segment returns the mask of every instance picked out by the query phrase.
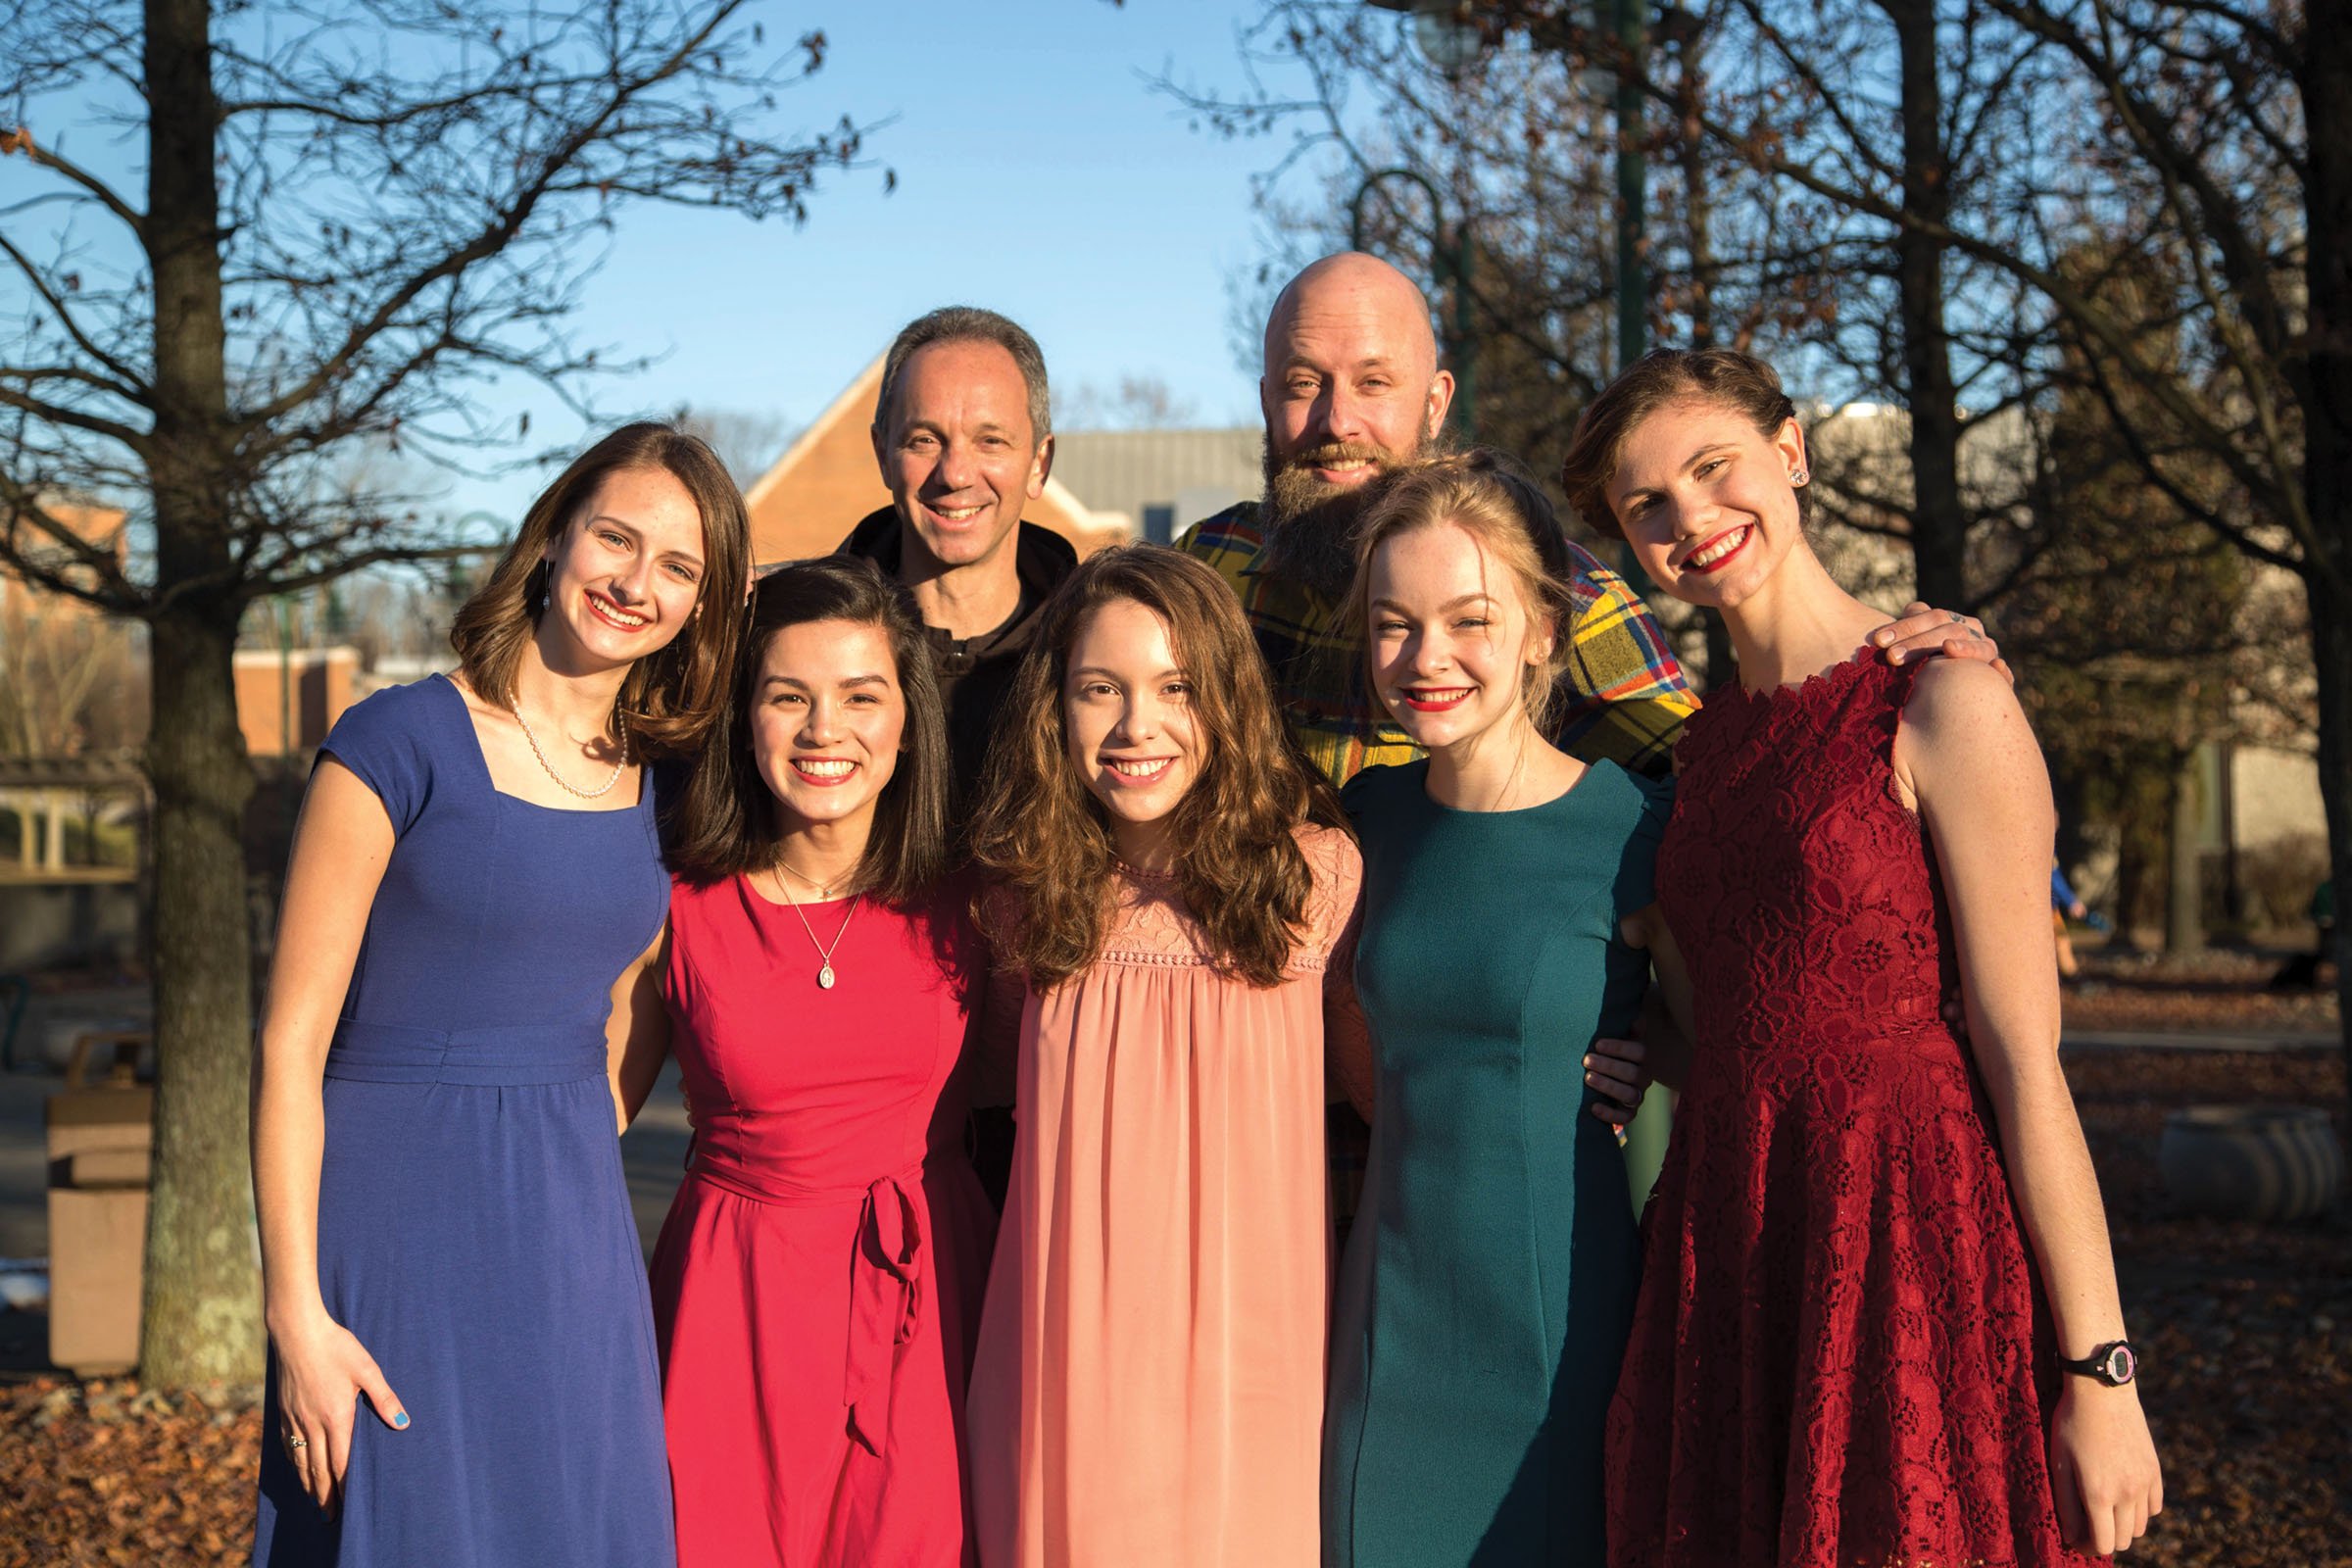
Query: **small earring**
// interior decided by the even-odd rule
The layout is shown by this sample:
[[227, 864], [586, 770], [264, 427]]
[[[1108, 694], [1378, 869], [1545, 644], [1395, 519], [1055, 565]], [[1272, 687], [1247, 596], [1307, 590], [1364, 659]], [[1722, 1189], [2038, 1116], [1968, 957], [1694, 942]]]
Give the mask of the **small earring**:
[[1791, 472], [1788, 477], [1791, 485], [1802, 486], [1808, 481], [1809, 476], [1806, 470], [1800, 469]]

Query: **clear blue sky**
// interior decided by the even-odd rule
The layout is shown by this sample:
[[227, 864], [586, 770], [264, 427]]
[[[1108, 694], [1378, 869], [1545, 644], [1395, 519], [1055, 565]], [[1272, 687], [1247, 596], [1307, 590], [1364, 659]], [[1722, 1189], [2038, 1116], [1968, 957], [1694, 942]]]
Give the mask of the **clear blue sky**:
[[[797, 425], [816, 416], [908, 318], [940, 303], [974, 303], [1004, 311], [1038, 335], [1057, 391], [1137, 374], [1160, 377], [1202, 422], [1254, 422], [1254, 381], [1236, 359], [1227, 281], [1254, 265], [1259, 248], [1249, 179], [1280, 155], [1276, 139], [1231, 141], [1190, 127], [1182, 108], [1143, 79], [1151, 74], [1232, 85], [1240, 79], [1233, 30], [1255, 11], [1243, 0], [1035, 0], [983, 4], [967, 0], [838, 0], [791, 9], [783, 25], [823, 27], [830, 45], [826, 66], [785, 100], [796, 123], [821, 127], [846, 111], [865, 122], [891, 118], [867, 142], [874, 164], [896, 170], [897, 189], [886, 196], [880, 168], [828, 176], [803, 226], [638, 206], [625, 213], [612, 260], [587, 290], [580, 339], [666, 356], [651, 372], [599, 387], [601, 409], [664, 414], [683, 404], [782, 416]], [[520, 478], [496, 485], [463, 484], [455, 504], [514, 511], [536, 486]], [[534, 399], [533, 440], [569, 441], [579, 422]]]

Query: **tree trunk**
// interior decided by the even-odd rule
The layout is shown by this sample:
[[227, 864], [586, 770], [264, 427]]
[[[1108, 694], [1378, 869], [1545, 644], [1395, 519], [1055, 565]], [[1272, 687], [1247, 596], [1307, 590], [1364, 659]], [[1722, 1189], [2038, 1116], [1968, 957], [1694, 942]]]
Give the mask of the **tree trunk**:
[[[2319, 699], [2320, 776], [2329, 842], [2329, 860], [2339, 912], [2352, 889], [2352, 594], [2339, 586], [2352, 578], [2352, 29], [2315, 10], [2302, 22], [2303, 65], [2300, 99], [2307, 120], [2309, 162], [2306, 248], [2310, 349], [2303, 393], [2306, 449], [2304, 491], [2320, 548], [2306, 568]], [[2337, 992], [2348, 1087], [2352, 1087], [2352, 964], [2338, 963]]]
[[[1966, 572], [1967, 518], [1959, 488], [1960, 419], [1945, 318], [1944, 245], [1906, 223], [1895, 235], [1905, 397], [1909, 408], [1913, 493], [1911, 526], [1918, 597], [1946, 609], [1971, 609]], [[1904, 166], [1902, 195], [1905, 209], [1937, 225], [1948, 222], [1950, 204], [1948, 158], [1942, 137], [1940, 85], [1936, 57], [1936, 10], [1934, 0], [1881, 0], [1881, 8], [1894, 26], [1898, 48]]]
[[2175, 955], [2194, 954], [2203, 950], [2200, 755], [2195, 749], [2184, 750], [2172, 779], [2167, 900], [2166, 951]]
[[264, 1358], [257, 1244], [247, 1152], [253, 1004], [241, 819], [253, 787], [235, 713], [232, 646], [245, 600], [230, 548], [233, 455], [226, 387], [216, 143], [218, 124], [206, 0], [146, 0], [143, 61], [149, 111], [149, 210], [141, 237], [154, 277], [154, 426], [146, 459], [153, 490], [158, 578], [167, 595], [151, 621], [152, 697], [148, 763], [155, 791], [154, 978], [159, 1081], [141, 1352], [144, 1379], [162, 1387], [259, 1378]]
[[242, 823], [254, 783], [235, 718], [232, 662], [236, 617], [233, 609], [212, 614], [172, 612], [153, 623], [154, 700], [148, 758], [155, 790], [155, 989], [158, 1064], [154, 1180], [147, 1250], [141, 1366], [148, 1384], [174, 1387], [218, 1380], [258, 1381], [264, 1352], [257, 1246], [248, 1158], [252, 997]]

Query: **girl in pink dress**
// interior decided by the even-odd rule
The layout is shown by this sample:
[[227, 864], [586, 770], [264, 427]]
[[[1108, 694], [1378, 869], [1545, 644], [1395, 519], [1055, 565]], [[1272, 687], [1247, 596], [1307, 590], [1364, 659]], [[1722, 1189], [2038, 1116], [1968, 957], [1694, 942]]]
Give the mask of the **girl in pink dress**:
[[[698, 1128], [691, 1164], [659, 1240], [652, 1274], [681, 1568], [951, 1568], [970, 1559], [958, 1420], [994, 1217], [963, 1151], [962, 1060], [980, 963], [963, 891], [943, 884], [948, 761], [942, 709], [920, 627], [870, 563], [834, 559], [784, 568], [758, 584], [746, 661], [728, 724], [699, 760], [678, 825], [668, 949], [658, 974]], [[632, 1053], [646, 1073], [660, 1060], [658, 1049]]]
[[968, 1406], [976, 1526], [986, 1568], [1310, 1568], [1318, 1559], [1318, 1476], [1330, 1268], [1323, 1133], [1326, 1027], [1356, 1028], [1347, 968], [1361, 863], [1327, 785], [1293, 750], [1238, 601], [1213, 570], [1171, 550], [1141, 545], [1097, 554], [1058, 591], [1015, 685], [975, 832], [975, 858], [993, 882], [982, 916], [1001, 964], [1027, 977], [1013, 1071], [1019, 1139]]

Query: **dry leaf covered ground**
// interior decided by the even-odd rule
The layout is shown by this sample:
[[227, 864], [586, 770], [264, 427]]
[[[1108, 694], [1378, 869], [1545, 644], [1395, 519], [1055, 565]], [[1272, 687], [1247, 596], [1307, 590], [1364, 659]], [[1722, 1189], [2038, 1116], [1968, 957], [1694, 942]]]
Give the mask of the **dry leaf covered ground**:
[[[2352, 1230], [2344, 1222], [2273, 1228], [2180, 1217], [2165, 1200], [2154, 1155], [2165, 1113], [2181, 1105], [2222, 1101], [2321, 1104], [2344, 1121], [2342, 1060], [2330, 1050], [2278, 1051], [2085, 1051], [2067, 1064], [2105, 1190], [2133, 1334], [2147, 1351], [2146, 1400], [2165, 1463], [2168, 1510], [2129, 1562], [2164, 1568], [2352, 1568]], [[248, 1549], [259, 1423], [252, 1389], [164, 1398], [122, 1380], [79, 1385], [50, 1375], [0, 1387], [0, 1568], [99, 1565], [150, 1568], [244, 1563]], [[2069, 995], [2074, 1028], [2260, 1030], [2332, 1025], [2332, 1007], [2318, 999], [2262, 994], [2254, 966], [2219, 963], [2189, 972], [2099, 959], [2092, 987]]]

